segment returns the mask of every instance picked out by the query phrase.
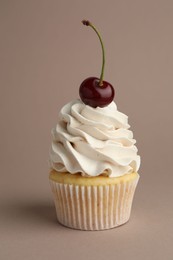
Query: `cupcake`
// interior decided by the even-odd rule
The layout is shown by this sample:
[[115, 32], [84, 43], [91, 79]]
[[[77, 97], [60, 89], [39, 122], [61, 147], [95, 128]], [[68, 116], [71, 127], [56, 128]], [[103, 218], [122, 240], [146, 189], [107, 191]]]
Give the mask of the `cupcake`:
[[103, 53], [103, 61], [100, 79], [93, 77], [87, 79], [82, 82], [79, 92], [81, 99], [74, 100], [65, 105], [60, 111], [58, 121], [56, 125], [52, 130], [52, 143], [50, 151], [50, 162], [51, 168], [49, 176], [50, 183], [54, 199], [58, 221], [63, 225], [71, 228], [83, 230], [101, 230], [113, 228], [123, 224], [129, 220], [134, 194], [139, 178], [138, 170], [140, 165], [140, 157], [137, 152], [136, 142], [133, 138], [133, 134], [128, 123], [128, 117], [124, 114], [118, 111], [117, 107], [114, 101], [114, 89], [110, 83], [103, 81], [104, 61], [104, 48], [100, 35], [94, 26], [88, 21], [83, 21], [84, 24], [93, 28], [98, 35], [101, 42]]

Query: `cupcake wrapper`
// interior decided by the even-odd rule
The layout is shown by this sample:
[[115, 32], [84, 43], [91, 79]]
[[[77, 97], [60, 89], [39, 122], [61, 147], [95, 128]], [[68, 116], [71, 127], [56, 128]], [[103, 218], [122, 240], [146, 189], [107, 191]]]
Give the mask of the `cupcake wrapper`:
[[109, 229], [121, 225], [125, 223], [129, 220], [133, 198], [135, 192], [136, 186], [138, 182], [139, 176], [135, 180], [127, 182], [111, 185], [95, 186], [79, 186], [71, 184], [63, 184], [50, 180], [50, 184], [54, 195], [54, 199], [58, 221], [62, 224], [68, 227], [76, 229], [87, 230], [100, 230]]

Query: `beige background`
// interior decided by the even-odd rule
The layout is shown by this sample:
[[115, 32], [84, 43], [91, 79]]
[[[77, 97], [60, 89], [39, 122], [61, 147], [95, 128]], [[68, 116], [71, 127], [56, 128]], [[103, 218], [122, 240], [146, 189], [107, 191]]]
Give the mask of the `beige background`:
[[[0, 260], [56, 259], [60, 260], [71, 259], [109, 260], [118, 259], [123, 260], [150, 259], [154, 260], [173, 259], [172, 243], [173, 239], [173, 190], [172, 185], [173, 179], [172, 164], [173, 144], [172, 135], [173, 119], [172, 115], [173, 81], [173, 0], [142, 0], [83, 1], [79, 0], [67, 1], [39, 0], [21, 1], [0, 0], [0, 7], [0, 108], [0, 160], [1, 164], [0, 191]], [[106, 64], [105, 79], [111, 82], [115, 87], [116, 94], [115, 99], [119, 110], [129, 115], [129, 122], [132, 126], [142, 160], [142, 165], [140, 171], [141, 179], [136, 193], [130, 222], [122, 227], [108, 231], [96, 232], [75, 231], [61, 226], [57, 223], [48, 180], [48, 152], [51, 141], [50, 130], [56, 124], [59, 109], [67, 102], [78, 97], [78, 88], [83, 79], [89, 76], [99, 76], [101, 64], [101, 51], [97, 37], [90, 29], [81, 25], [82, 18], [88, 18], [99, 28], [104, 39], [106, 50]]]

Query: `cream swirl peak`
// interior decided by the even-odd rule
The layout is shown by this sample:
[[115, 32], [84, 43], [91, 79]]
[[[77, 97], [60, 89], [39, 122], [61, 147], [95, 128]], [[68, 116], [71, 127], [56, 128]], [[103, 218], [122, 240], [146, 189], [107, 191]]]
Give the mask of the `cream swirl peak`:
[[92, 177], [91, 176], [105, 175], [111, 177], [116, 177], [133, 172], [137, 172], [140, 165], [140, 157], [137, 153], [137, 149], [135, 145], [136, 142], [133, 138], [133, 133], [129, 130], [128, 117], [124, 114], [118, 111], [115, 103], [113, 102], [106, 107], [102, 108], [99, 107], [93, 108], [83, 103], [79, 100], [74, 100], [63, 107], [59, 115], [59, 121], [56, 126], [52, 131], [52, 144], [50, 152], [50, 159], [51, 167], [57, 171], [62, 172], [68, 172], [72, 174], [80, 173], [84, 176]]

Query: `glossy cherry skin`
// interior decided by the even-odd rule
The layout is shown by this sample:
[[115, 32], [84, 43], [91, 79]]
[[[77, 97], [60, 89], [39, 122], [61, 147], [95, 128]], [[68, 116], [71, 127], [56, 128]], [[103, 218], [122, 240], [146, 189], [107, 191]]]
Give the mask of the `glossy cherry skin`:
[[95, 108], [98, 107], [104, 107], [108, 105], [113, 101], [114, 97], [114, 90], [113, 86], [109, 83], [105, 81], [103, 81], [103, 85], [101, 86], [99, 86], [99, 79], [95, 77], [89, 77], [82, 82], [79, 89], [79, 94], [81, 99], [85, 104]]

